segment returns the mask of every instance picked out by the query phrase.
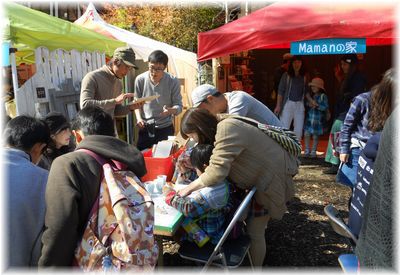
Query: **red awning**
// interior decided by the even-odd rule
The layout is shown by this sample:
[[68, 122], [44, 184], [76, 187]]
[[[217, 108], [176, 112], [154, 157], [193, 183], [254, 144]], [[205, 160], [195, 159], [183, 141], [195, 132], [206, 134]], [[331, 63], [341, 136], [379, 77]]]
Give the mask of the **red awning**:
[[395, 16], [396, 4], [392, 2], [359, 3], [346, 5], [333, 1], [329, 3], [318, 3], [306, 4], [302, 2], [298, 4], [278, 2], [256, 11], [246, 16], [213, 30], [198, 34], [198, 61], [203, 61], [209, 59], [247, 50], [256, 49], [279, 48], [290, 48], [290, 42], [326, 38], [366, 38], [367, 46], [394, 44], [396, 39], [395, 29], [396, 21]]

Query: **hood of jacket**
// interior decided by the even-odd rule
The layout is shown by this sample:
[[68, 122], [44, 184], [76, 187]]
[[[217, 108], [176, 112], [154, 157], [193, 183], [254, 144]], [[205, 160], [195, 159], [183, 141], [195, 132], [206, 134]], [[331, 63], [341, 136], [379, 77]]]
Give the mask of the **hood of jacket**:
[[118, 161], [123, 163], [127, 165], [129, 170], [135, 173], [139, 177], [144, 176], [147, 172], [145, 164], [143, 155], [136, 147], [125, 142], [117, 138], [109, 136], [97, 135], [93, 135], [85, 137], [77, 146], [75, 150], [81, 149], [85, 149], [90, 150], [96, 153], [106, 159], [110, 159]]

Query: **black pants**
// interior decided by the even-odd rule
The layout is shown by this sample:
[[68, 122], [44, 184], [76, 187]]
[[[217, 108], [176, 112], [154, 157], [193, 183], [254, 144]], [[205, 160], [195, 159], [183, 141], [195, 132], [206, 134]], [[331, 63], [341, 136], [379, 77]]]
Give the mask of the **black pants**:
[[142, 129], [139, 130], [139, 135], [137, 144], [137, 148], [140, 150], [144, 150], [145, 149], [150, 148], [155, 144], [156, 144], [160, 141], [169, 139], [168, 138], [168, 136], [173, 136], [174, 134], [174, 129], [173, 125], [171, 125], [164, 128], [155, 128], [155, 136], [151, 138], [151, 137], [148, 136], [148, 132], [146, 128], [146, 127]]

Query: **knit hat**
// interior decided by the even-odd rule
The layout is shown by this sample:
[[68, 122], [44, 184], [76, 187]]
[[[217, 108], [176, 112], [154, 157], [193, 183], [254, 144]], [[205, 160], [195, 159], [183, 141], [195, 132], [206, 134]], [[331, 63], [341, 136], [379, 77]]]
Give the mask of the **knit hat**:
[[316, 77], [314, 78], [313, 78], [311, 82], [310, 81], [309, 86], [312, 86], [317, 87], [324, 90], [325, 92], [324, 83], [323, 79]]
[[138, 68], [135, 64], [135, 54], [131, 47], [120, 47], [116, 49], [115, 49], [113, 57], [116, 58], [121, 59], [126, 65], [136, 68], [134, 69], [138, 69]]
[[355, 54], [347, 54], [343, 56], [342, 55], [341, 60], [349, 64], [356, 64], [358, 61], [357, 55]]
[[198, 107], [202, 102], [206, 100], [208, 95], [214, 95], [219, 92], [218, 91], [215, 87], [209, 84], [204, 84], [197, 87], [192, 91], [191, 96], [193, 107]]
[[70, 124], [62, 114], [58, 112], [51, 112], [46, 115], [45, 119], [44, 119], [50, 130], [50, 133], [54, 135], [57, 134], [63, 130], [69, 128], [71, 128]]

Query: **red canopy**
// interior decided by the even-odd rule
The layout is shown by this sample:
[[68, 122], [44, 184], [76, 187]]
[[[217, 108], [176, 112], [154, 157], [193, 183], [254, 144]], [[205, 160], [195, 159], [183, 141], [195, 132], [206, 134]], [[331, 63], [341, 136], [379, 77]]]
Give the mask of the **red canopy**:
[[198, 61], [224, 56], [232, 53], [254, 49], [279, 48], [290, 48], [290, 42], [326, 38], [366, 38], [367, 46], [378, 45], [389, 45], [395, 43], [395, 14], [396, 4], [392, 3], [362, 3], [345, 5], [334, 1], [327, 3], [319, 3], [305, 4], [302, 0], [301, 4], [290, 4], [282, 2], [277, 2], [232, 22], [210, 31], [198, 34]]

